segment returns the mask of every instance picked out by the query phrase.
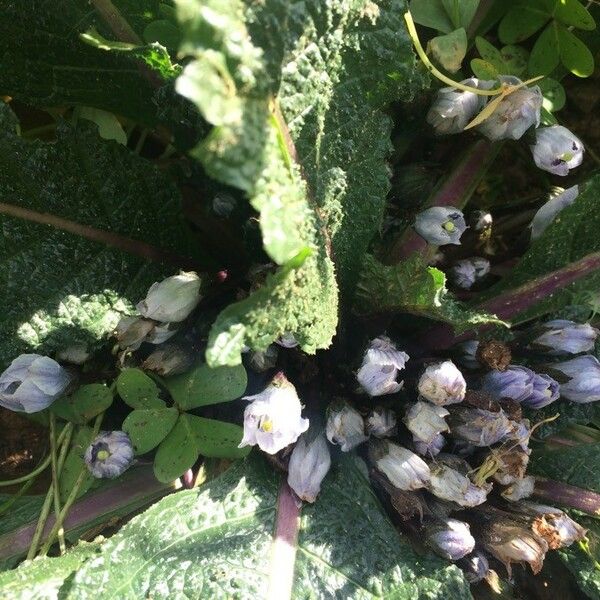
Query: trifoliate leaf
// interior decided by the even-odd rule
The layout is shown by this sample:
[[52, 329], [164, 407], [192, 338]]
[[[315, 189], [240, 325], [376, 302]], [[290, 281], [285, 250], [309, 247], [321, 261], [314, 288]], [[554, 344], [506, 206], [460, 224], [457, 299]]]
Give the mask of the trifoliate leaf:
[[154, 380], [141, 370], [134, 368], [123, 369], [116, 380], [116, 388], [119, 395], [125, 403], [135, 409], [160, 409], [165, 407], [165, 402], [159, 398], [159, 389]]
[[113, 395], [111, 390], [106, 386], [102, 384], [89, 384], [80, 386], [73, 394], [59, 399], [52, 404], [51, 410], [58, 416], [68, 421], [78, 424], [84, 424], [96, 416], [110, 407], [113, 401]]
[[132, 443], [136, 455], [145, 454], [157, 446], [169, 433], [178, 419], [179, 413], [176, 407], [168, 408], [146, 409], [137, 409], [133, 411], [127, 416], [122, 425], [122, 430], [128, 434]]

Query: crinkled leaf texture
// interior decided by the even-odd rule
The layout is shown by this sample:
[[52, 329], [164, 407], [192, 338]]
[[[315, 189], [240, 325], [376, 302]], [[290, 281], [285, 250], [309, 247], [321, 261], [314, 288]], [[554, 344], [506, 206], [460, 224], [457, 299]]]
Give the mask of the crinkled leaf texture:
[[458, 333], [487, 323], [505, 324], [492, 315], [472, 309], [453, 298], [446, 288], [446, 278], [444, 273], [436, 268], [427, 266], [419, 255], [415, 254], [400, 264], [391, 266], [383, 265], [370, 255], [366, 257], [357, 289], [356, 310], [361, 313], [371, 313], [391, 311], [404, 312], [450, 323]]
[[[93, 344], [102, 339], [114, 328], [121, 315], [131, 309], [131, 304], [140, 300], [153, 282], [174, 273], [177, 267], [161, 265], [47, 225], [0, 214], [2, 237], [0, 244], [0, 262], [3, 276], [0, 287], [0, 365], [5, 365], [21, 352], [30, 351], [49, 353], [78, 341]], [[26, 141], [16, 134], [18, 123], [7, 105], [0, 105], [0, 138], [3, 150], [0, 156], [0, 195], [2, 202], [42, 213], [50, 213], [75, 222], [153, 244], [170, 252], [189, 256], [194, 251], [181, 213], [179, 192], [173, 183], [155, 167], [115, 142], [100, 139], [95, 124], [84, 121], [74, 127], [64, 123], [59, 124], [56, 142]]]
[[282, 0], [243, 4], [240, 0], [179, 0], [178, 13], [185, 34], [181, 50], [194, 58], [178, 81], [178, 91], [195, 102], [213, 130], [194, 153], [211, 176], [245, 191], [253, 207], [259, 212], [265, 250], [280, 267], [259, 290], [240, 303], [230, 306], [216, 321], [210, 336], [207, 358], [210, 365], [239, 363], [243, 345], [263, 350], [282, 333], [292, 333], [306, 352], [329, 346], [337, 324], [337, 287], [331, 255], [335, 256], [342, 291], [351, 293], [362, 258], [381, 221], [389, 181], [385, 160], [390, 151], [391, 121], [380, 109], [392, 99], [409, 99], [424, 83], [415, 70], [415, 60], [401, 19], [406, 7], [402, 0], [380, 2], [335, 0], [292, 3]]
[[[100, 553], [86, 562], [61, 590], [61, 598], [85, 599], [190, 598], [233, 598], [252, 600], [265, 597], [269, 578], [271, 545], [275, 524], [279, 478], [260, 457], [250, 457], [200, 489], [179, 492], [161, 500], [103, 544]], [[406, 540], [399, 537], [381, 509], [368, 483], [352, 461], [348, 459], [328, 474], [316, 506], [304, 506], [298, 541], [292, 597], [369, 599], [375, 597], [400, 599], [463, 600], [471, 598], [468, 586], [458, 568], [432, 556], [418, 556]], [[5, 578], [8, 585], [16, 578], [20, 583], [11, 597], [16, 600], [30, 597], [30, 590], [40, 582], [25, 576], [33, 570], [34, 563], [25, 565]], [[66, 559], [55, 559], [58, 568]]]
[[[486, 297], [493, 297], [505, 290], [523, 285], [535, 278], [564, 267], [591, 253], [600, 251], [600, 212], [597, 205], [600, 200], [600, 175], [596, 175], [580, 187], [580, 194], [573, 204], [564, 209], [539, 238], [534, 241], [519, 262], [501, 282], [486, 292]], [[514, 325], [560, 309], [571, 304], [584, 304], [597, 305], [597, 293], [600, 288], [600, 271], [593, 271], [574, 283], [555, 292], [511, 320]]]

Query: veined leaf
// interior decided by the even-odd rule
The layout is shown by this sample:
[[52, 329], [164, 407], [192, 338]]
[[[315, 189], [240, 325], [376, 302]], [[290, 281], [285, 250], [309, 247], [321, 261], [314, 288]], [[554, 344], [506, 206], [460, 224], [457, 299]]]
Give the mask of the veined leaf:
[[504, 324], [494, 316], [471, 309], [453, 298], [446, 289], [446, 277], [442, 271], [424, 264], [421, 257], [415, 254], [408, 259], [394, 266], [385, 266], [371, 256], [367, 257], [358, 287], [356, 307], [358, 312], [373, 313], [389, 311], [399, 311], [450, 323], [458, 333], [486, 323]]
[[[113, 330], [121, 315], [131, 310], [131, 303], [139, 301], [153, 282], [173, 273], [177, 267], [167, 267], [50, 226], [7, 215], [0, 211], [0, 221], [3, 233], [0, 249], [3, 276], [0, 288], [0, 298], [3, 308], [0, 318], [0, 365], [5, 365], [21, 352], [33, 350], [48, 353], [78, 342], [92, 346], [102, 340]], [[180, 208], [180, 196], [174, 184], [153, 166], [117, 143], [99, 139], [96, 126], [84, 120], [75, 127], [60, 123], [55, 142], [28, 141], [16, 136], [17, 121], [7, 105], [0, 105], [0, 139], [4, 150], [0, 158], [0, 196], [5, 204], [46, 214], [50, 213], [67, 220], [153, 244], [171, 253], [192, 254], [193, 249]]]
[[[268, 586], [272, 538], [275, 525], [279, 478], [261, 457], [242, 462], [200, 489], [184, 491], [165, 498], [126, 525], [121, 531], [103, 544], [101, 553], [80, 566], [76, 574], [61, 590], [64, 598], [93, 599], [150, 597], [158, 599], [174, 597], [217, 598], [233, 597], [243, 600], [264, 597]], [[368, 483], [350, 460], [328, 475], [317, 505], [304, 507], [298, 541], [293, 597], [354, 598], [358, 600], [381, 597], [405, 600], [420, 598], [465, 600], [471, 598], [468, 586], [458, 568], [432, 556], [419, 557], [404, 539], [400, 538], [382, 511]], [[31, 587], [40, 583], [34, 578], [24, 582], [15, 600], [26, 597]], [[21, 576], [34, 566], [22, 567]]]

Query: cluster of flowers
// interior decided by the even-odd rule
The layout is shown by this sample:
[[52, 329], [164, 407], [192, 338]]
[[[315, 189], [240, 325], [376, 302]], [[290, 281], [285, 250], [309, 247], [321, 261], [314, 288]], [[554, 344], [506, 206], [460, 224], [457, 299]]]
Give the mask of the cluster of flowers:
[[[289, 459], [288, 482], [300, 499], [314, 503], [332, 461], [328, 441], [346, 452], [358, 447], [370, 466], [372, 484], [384, 492], [401, 518], [413, 524], [431, 549], [448, 560], [457, 561], [473, 582], [490, 575], [490, 557], [505, 565], [509, 573], [512, 563], [529, 564], [534, 573], [540, 572], [546, 551], [566, 546], [584, 537], [585, 530], [560, 509], [525, 500], [535, 494], [535, 478], [526, 474], [530, 454], [529, 441], [533, 428], [522, 414], [523, 407], [538, 409], [562, 397], [575, 402], [600, 401], [600, 362], [589, 354], [551, 365], [561, 378], [561, 385], [550, 376], [510, 362], [510, 351], [496, 362], [496, 368], [482, 375], [477, 341], [464, 347], [466, 364], [479, 371], [465, 376], [450, 359], [426, 366], [416, 383], [416, 400], [403, 407], [402, 426], [397, 411], [376, 406], [365, 418], [349, 402], [334, 402], [328, 409], [325, 432], [316, 430], [302, 415], [302, 407], [294, 386], [280, 372], [262, 393], [245, 398], [251, 404], [245, 409], [243, 445], [255, 445], [272, 455], [295, 443]], [[362, 390], [373, 398], [396, 393], [405, 385], [397, 378], [410, 358], [383, 335], [371, 341], [356, 375]], [[593, 327], [562, 320], [548, 322], [528, 346], [533, 350], [557, 357], [591, 351], [599, 332]]]

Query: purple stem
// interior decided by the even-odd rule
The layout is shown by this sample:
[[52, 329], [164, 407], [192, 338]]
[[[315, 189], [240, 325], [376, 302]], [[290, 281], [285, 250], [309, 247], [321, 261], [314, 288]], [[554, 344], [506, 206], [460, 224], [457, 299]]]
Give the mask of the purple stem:
[[[536, 278], [521, 286], [505, 292], [475, 307], [478, 310], [494, 314], [501, 319], [510, 321], [538, 302], [549, 297], [556, 292], [579, 280], [594, 271], [600, 269], [600, 251], [588, 255], [560, 269]], [[475, 330], [456, 336], [454, 335], [452, 327], [444, 324], [436, 326], [427, 331], [419, 341], [423, 348], [429, 350], [440, 350], [450, 348], [453, 344], [475, 337]], [[482, 331], [492, 326], [484, 325], [477, 330]]]
[[534, 496], [539, 499], [545, 501], [558, 504], [564, 507], [576, 509], [596, 517], [600, 516], [600, 494], [595, 492], [560, 482], [536, 477], [534, 492]]
[[269, 574], [269, 585], [267, 600], [287, 600], [291, 598], [298, 535], [300, 520], [301, 503], [297, 499], [285, 480], [281, 486], [279, 495], [274, 537], [272, 547]]
[[[459, 159], [447, 178], [440, 183], [422, 207], [423, 210], [433, 206], [455, 206], [459, 208], [464, 207], [479, 184], [499, 151], [501, 144], [493, 144], [484, 139], [480, 139], [471, 145]], [[391, 248], [388, 256], [384, 259], [387, 264], [395, 264], [407, 258], [415, 252], [425, 253], [428, 247], [427, 242], [410, 226]]]
[[[73, 504], [64, 522], [64, 529], [67, 534], [75, 530], [81, 530], [103, 521], [107, 521], [116, 514], [123, 516], [146, 504], [150, 503], [169, 493], [172, 486], [157, 481], [153, 473], [152, 467], [139, 467], [129, 471], [125, 476], [117, 481], [112, 485], [90, 492]], [[32, 540], [37, 523], [37, 518], [31, 522], [22, 526], [15, 530], [0, 536], [0, 560], [24, 555], [27, 551]], [[48, 517], [43, 533], [43, 537], [47, 536], [55, 524], [55, 514]]]

